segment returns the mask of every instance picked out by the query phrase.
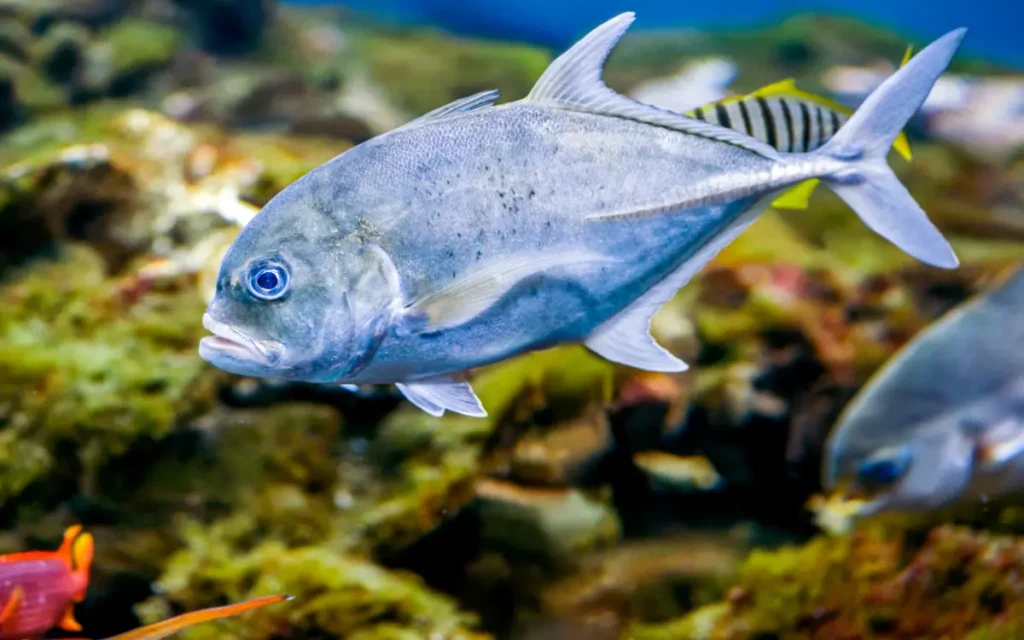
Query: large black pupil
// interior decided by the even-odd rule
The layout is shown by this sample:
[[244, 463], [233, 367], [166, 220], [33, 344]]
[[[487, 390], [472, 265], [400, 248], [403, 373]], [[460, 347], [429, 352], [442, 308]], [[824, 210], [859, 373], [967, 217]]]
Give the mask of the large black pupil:
[[265, 271], [258, 276], [256, 281], [258, 286], [262, 289], [271, 290], [277, 287], [279, 280], [277, 274], [272, 271]]

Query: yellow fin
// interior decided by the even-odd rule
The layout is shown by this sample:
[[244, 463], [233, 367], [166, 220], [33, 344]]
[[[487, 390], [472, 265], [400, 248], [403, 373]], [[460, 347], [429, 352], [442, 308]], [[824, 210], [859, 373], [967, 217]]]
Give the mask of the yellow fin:
[[61, 629], [74, 632], [77, 632], [83, 630], [81, 626], [74, 617], [73, 606], [69, 605], [60, 621], [56, 626]]
[[809, 204], [809, 199], [814, 190], [819, 183], [819, 179], [809, 179], [796, 185], [782, 194], [772, 203], [772, 207], [778, 209], [806, 209]]
[[903, 58], [900, 64], [900, 68], [901, 67], [905, 66], [910, 59], [912, 54], [913, 49], [913, 45], [908, 45]]

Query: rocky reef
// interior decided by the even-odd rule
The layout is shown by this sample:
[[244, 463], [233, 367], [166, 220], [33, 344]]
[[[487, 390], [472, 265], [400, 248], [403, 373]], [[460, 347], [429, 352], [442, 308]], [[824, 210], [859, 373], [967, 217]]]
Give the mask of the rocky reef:
[[[529, 47], [454, 38], [428, 29], [374, 25], [348, 13], [278, 6], [265, 0], [85, 1], [0, 4], [0, 421], [0, 552], [53, 547], [67, 523], [80, 522], [96, 535], [97, 553], [89, 594], [76, 613], [92, 638], [185, 611], [267, 593], [290, 592], [293, 602], [182, 634], [182, 638], [453, 638], [667, 638], [837, 640], [932, 637], [992, 640], [1024, 634], [1024, 532], [1018, 503], [918, 517], [880, 519], [835, 536], [822, 534], [808, 501], [818, 492], [821, 451], [828, 428], [851, 395], [913, 334], [1023, 258], [1024, 159], [992, 163], [915, 134], [913, 162], [893, 161], [903, 180], [955, 246], [964, 266], [951, 273], [923, 267], [871, 233], [838, 199], [820, 189], [808, 211], [767, 214], [721, 254], [656, 317], [652, 329], [662, 344], [694, 366], [679, 375], [645, 373], [612, 365], [575, 345], [534, 353], [472, 372], [489, 419], [429, 418], [385, 387], [361, 392], [238, 378], [208, 367], [195, 352], [221, 255], [257, 209], [296, 177], [363, 140], [462, 95], [496, 87], [510, 100], [525, 94], [553, 53]], [[846, 21], [804, 17], [769, 30], [720, 34], [631, 35], [611, 60], [609, 84], [619, 89], [674, 71], [694, 56], [728, 55], [739, 63], [738, 91], [792, 75], [810, 90], [827, 66], [902, 55], [903, 37]], [[993, 73], [982, 61], [962, 68]]]

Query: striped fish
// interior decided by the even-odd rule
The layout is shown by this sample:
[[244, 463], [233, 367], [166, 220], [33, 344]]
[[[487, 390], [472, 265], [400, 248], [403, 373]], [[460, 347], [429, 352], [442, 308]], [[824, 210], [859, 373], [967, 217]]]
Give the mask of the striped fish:
[[[798, 89], [791, 78], [764, 87], [749, 94], [727, 98], [686, 112], [687, 116], [713, 123], [745, 133], [781, 151], [799, 153], [812, 151], [822, 146], [846, 123], [853, 111], [847, 107], [823, 97]], [[808, 180], [783, 194], [773, 205], [778, 208], [802, 209], [807, 207], [809, 197], [819, 180]], [[907, 160], [911, 159], [909, 140], [902, 132], [894, 141], [893, 148]], [[909, 59], [911, 48], [907, 49], [903, 64]]]

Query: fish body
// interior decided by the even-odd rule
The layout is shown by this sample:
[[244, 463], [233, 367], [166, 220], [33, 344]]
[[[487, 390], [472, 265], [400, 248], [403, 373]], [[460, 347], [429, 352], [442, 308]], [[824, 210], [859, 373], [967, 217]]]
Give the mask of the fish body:
[[874, 376], [843, 411], [827, 442], [823, 484], [830, 489], [846, 485], [868, 496], [869, 502], [858, 511], [864, 515], [885, 511], [922, 511], [953, 504], [1000, 496], [1024, 488], [1024, 325], [1019, 321], [1024, 313], [1024, 269], [998, 287], [959, 306], [917, 336]]
[[808, 179], [821, 179], [851, 205], [872, 228], [924, 262], [949, 268], [958, 264], [952, 250], [884, 163], [889, 147], [959, 45], [963, 31], [951, 33], [921, 53], [885, 83], [829, 142], [813, 153], [783, 153], [743, 133], [639, 103], [608, 89], [600, 79], [604, 61], [633, 18], [626, 13], [603, 24], [553, 62], [526, 99], [494, 107], [497, 91], [461, 99], [350, 150], [309, 173], [282, 191], [246, 226], [227, 253], [203, 324], [215, 335], [200, 342], [200, 355], [217, 366], [235, 374], [337, 384], [395, 383], [411, 402], [437, 416], [448, 410], [471, 415], [487, 415], [462, 374], [468, 369], [560, 343], [579, 342], [608, 360], [646, 370], [681, 371], [687, 366], [659, 346], [649, 334], [650, 317], [723, 247], [749, 225], [782, 192]]
[[90, 534], [82, 532], [78, 525], [66, 529], [63, 543], [57, 551], [33, 551], [0, 556], [0, 640], [18, 640], [41, 636], [55, 627], [70, 631], [78, 631], [82, 628], [73, 618], [73, 605], [83, 599], [88, 583], [94, 543]]

